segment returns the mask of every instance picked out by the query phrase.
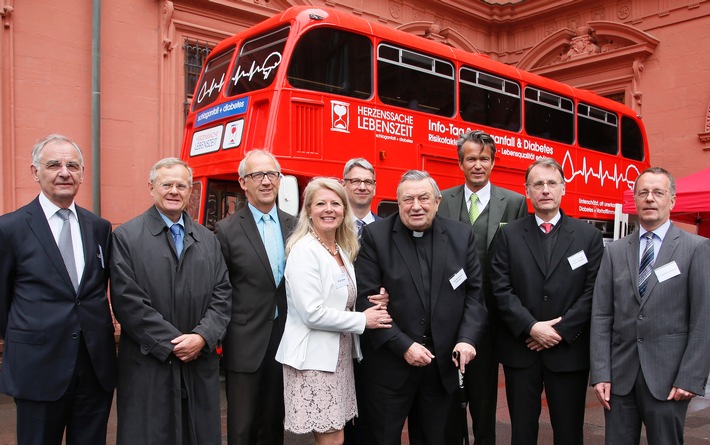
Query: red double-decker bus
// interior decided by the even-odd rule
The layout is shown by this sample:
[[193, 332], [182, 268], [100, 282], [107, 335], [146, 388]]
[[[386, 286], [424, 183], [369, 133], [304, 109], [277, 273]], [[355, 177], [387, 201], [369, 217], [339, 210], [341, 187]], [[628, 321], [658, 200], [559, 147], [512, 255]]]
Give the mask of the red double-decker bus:
[[289, 180], [283, 181], [278, 204], [293, 212], [297, 211], [298, 189], [315, 176], [341, 177], [344, 163], [352, 157], [366, 157], [376, 169], [377, 191], [374, 202], [380, 214], [391, 212], [396, 198], [396, 185], [405, 170], [422, 169], [431, 173], [442, 189], [461, 183], [464, 178], [458, 166], [455, 142], [461, 132], [478, 128], [492, 134], [498, 148], [492, 182], [523, 193], [525, 168], [540, 155], [556, 158], [563, 166], [567, 183], [563, 209], [570, 215], [604, 223], [614, 219], [614, 205], [622, 202], [622, 193], [650, 163], [644, 125], [632, 109], [603, 97], [492, 60], [485, 55], [473, 54], [330, 9], [296, 6], [218, 44], [206, 59], [187, 118], [181, 157], [194, 168], [195, 189], [189, 210], [196, 220], [212, 228], [215, 222], [244, 205], [245, 200], [237, 180], [237, 167], [245, 152], [258, 147], [273, 152]]

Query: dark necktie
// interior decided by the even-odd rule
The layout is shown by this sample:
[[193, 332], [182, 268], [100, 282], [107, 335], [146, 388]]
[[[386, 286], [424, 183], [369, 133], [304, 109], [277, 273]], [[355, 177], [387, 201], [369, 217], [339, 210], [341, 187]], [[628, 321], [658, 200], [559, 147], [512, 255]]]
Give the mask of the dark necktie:
[[549, 234], [551, 231], [554, 225], [548, 222], [544, 222], [540, 225], [544, 231], [545, 234]]
[[641, 259], [639, 270], [639, 276], [638, 283], [640, 296], [643, 298], [649, 279], [653, 269], [654, 255], [653, 232], [646, 232], [642, 237], [646, 239], [646, 244]]
[[57, 213], [59, 217], [64, 221], [59, 235], [58, 244], [59, 249], [67, 271], [75, 291], [75, 293], [78, 289], [78, 276], [74, 254], [73, 247], [73, 243], [71, 233], [71, 225], [69, 221], [71, 210], [67, 209], [60, 209]]
[[183, 249], [184, 243], [183, 236], [181, 228], [179, 224], [175, 223], [170, 227], [170, 231], [173, 237], [178, 258], [179, 258]]
[[359, 219], [356, 219], [357, 228], [358, 238], [362, 237], [361, 236], [362, 230], [365, 225], [365, 222]]

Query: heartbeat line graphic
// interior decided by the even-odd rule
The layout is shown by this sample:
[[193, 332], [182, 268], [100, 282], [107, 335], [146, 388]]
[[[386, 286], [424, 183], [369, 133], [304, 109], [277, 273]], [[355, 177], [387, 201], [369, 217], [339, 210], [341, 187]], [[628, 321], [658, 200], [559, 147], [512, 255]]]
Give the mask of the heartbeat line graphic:
[[575, 169], [571, 154], [567, 151], [563, 160], [562, 167], [568, 182], [572, 182], [577, 176], [582, 176], [586, 185], [589, 181], [590, 177], [598, 179], [601, 185], [604, 186], [605, 182], [612, 182], [618, 190], [620, 183], [625, 183], [630, 190], [640, 172], [637, 167], [633, 165], [629, 165], [623, 173], [618, 172], [618, 165], [615, 163], [612, 171], [603, 167], [603, 163], [600, 159], [598, 169], [588, 166], [586, 157], [583, 158], [582, 164], [579, 170]]

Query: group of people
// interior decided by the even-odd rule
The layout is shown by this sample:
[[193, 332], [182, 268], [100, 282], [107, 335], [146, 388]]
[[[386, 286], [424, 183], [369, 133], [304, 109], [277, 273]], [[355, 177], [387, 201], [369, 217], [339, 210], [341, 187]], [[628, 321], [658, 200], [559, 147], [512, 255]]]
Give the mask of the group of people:
[[[591, 384], [606, 412], [606, 444], [638, 444], [643, 423], [651, 445], [681, 443], [689, 399], [705, 393], [710, 359], [704, 348], [709, 341], [710, 241], [680, 230], [668, 219], [675, 200], [675, 182], [669, 172], [657, 167], [641, 172], [633, 187], [640, 229], [604, 248], [601, 231], [564, 213], [560, 208], [566, 185], [562, 167], [551, 158], [539, 158], [525, 171], [525, 196], [490, 184], [497, 149], [492, 136], [473, 130], [461, 135], [456, 146], [465, 184], [443, 191], [426, 171], [406, 171], [397, 188], [398, 212], [383, 219], [370, 211], [376, 188], [375, 170], [365, 158], [347, 161], [342, 180], [315, 177], [305, 188], [298, 219], [279, 210], [275, 204], [281, 177], [279, 162], [266, 150], [248, 151], [237, 169], [248, 205], [216, 224], [214, 234], [185, 213], [192, 186], [192, 170], [176, 157], [160, 160], [150, 171], [148, 185], [154, 204], [144, 213], [117, 228], [73, 203], [85, 173], [81, 149], [70, 138], [51, 134], [33, 147], [31, 172], [41, 191], [33, 202], [0, 218], [0, 335], [4, 341], [0, 390], [16, 399], [18, 444], [60, 444], [65, 434], [67, 445], [104, 443], [114, 386], [117, 390], [118, 444], [221, 444], [218, 342], [222, 342], [227, 402], [227, 432], [229, 444], [283, 444], [285, 430], [313, 434], [316, 444], [399, 444], [406, 420], [411, 444], [458, 444], [467, 429], [457, 394], [461, 375], [477, 445], [495, 444], [498, 366], [503, 365], [513, 444], [536, 444], [544, 389], [556, 444], [582, 444], [586, 388]], [[111, 309], [122, 328], [116, 357]], [[527, 197], [535, 213], [528, 215]]]

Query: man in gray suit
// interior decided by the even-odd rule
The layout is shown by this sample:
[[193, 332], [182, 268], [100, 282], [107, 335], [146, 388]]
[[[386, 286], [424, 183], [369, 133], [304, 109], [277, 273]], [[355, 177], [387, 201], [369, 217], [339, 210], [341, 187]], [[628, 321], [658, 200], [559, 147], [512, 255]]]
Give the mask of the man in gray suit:
[[675, 202], [675, 181], [667, 171], [661, 168], [651, 168], [641, 173], [633, 187], [640, 228], [630, 235], [607, 246], [598, 275], [594, 292], [591, 328], [591, 382], [599, 400], [605, 408], [606, 444], [639, 444], [641, 423], [645, 424], [649, 445], [683, 444], [683, 431], [689, 400], [693, 397], [704, 394], [710, 365], [708, 321], [710, 317], [710, 240], [683, 231], [668, 221]]
[[[501, 225], [527, 215], [527, 205], [523, 195], [490, 184], [490, 175], [495, 162], [496, 147], [493, 138], [484, 132], [476, 130], [467, 132], [461, 136], [457, 142], [459, 165], [465, 176], [465, 184], [443, 191], [438, 214], [473, 225], [477, 252], [482, 266], [483, 288], [488, 310], [488, 327], [478, 346], [476, 359], [468, 364], [465, 375], [465, 385], [473, 426], [473, 431], [476, 445], [495, 445], [495, 434], [498, 380], [498, 363], [494, 355], [495, 333], [497, 329], [497, 318], [489, 280], [487, 254], [494, 236]], [[447, 444], [460, 444], [461, 432], [464, 427], [459, 414], [460, 406], [457, 400], [452, 409], [447, 430]]]

